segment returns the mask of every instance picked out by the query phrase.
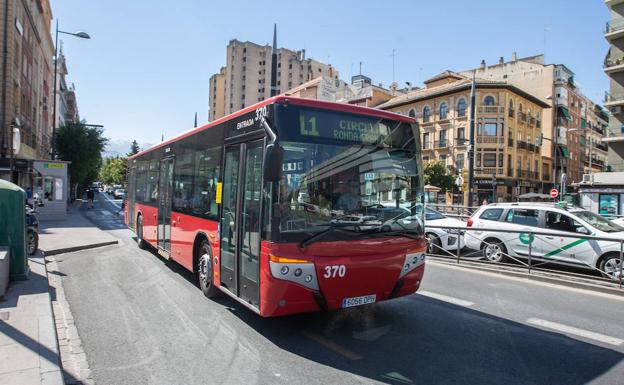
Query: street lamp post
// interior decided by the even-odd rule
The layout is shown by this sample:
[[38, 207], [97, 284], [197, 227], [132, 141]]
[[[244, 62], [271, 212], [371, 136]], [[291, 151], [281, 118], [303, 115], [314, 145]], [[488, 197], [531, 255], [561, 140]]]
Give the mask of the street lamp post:
[[51, 145], [52, 153], [52, 158], [55, 159], [56, 157], [55, 140], [55, 136], [57, 125], [56, 123], [57, 119], [57, 83], [58, 61], [58, 37], [59, 33], [70, 35], [80, 38], [85, 39], [90, 39], [90, 35], [85, 32], [81, 31], [74, 33], [58, 30], [58, 19], [56, 20], [55, 37], [55, 45], [54, 68], [54, 91], [53, 98], [54, 96], [53, 105], [53, 120], [52, 141]]

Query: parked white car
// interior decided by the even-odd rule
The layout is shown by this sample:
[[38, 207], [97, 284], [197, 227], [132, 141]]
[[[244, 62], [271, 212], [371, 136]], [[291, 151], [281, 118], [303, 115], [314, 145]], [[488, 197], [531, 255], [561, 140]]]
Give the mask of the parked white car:
[[[466, 247], [484, 251], [484, 257], [491, 262], [503, 262], [511, 258], [527, 258], [530, 246], [532, 259], [543, 261], [553, 261], [566, 264], [595, 267], [615, 278], [619, 277], [620, 265], [619, 253], [620, 247], [618, 240], [624, 238], [624, 227], [606, 219], [599, 215], [577, 207], [568, 208], [550, 203], [496, 203], [480, 207], [467, 221], [468, 228], [477, 229], [466, 233]], [[578, 237], [585, 235], [615, 239], [613, 240], [589, 240]], [[548, 235], [530, 235], [529, 231], [548, 233]], [[497, 229], [519, 231], [516, 233], [497, 232]]]

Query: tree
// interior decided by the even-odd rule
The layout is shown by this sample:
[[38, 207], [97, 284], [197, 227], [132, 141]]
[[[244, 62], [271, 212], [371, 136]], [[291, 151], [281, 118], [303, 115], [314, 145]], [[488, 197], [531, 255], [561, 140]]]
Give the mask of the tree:
[[429, 184], [440, 188], [442, 193], [444, 193], [448, 190], [453, 190], [454, 180], [453, 176], [448, 174], [445, 164], [439, 161], [437, 162], [429, 163], [425, 166], [424, 171], [424, 178], [425, 184]]
[[119, 184], [119, 185], [123, 184], [126, 178], [127, 166], [127, 157], [113, 157], [105, 159], [104, 163], [100, 170], [99, 177], [100, 181], [101, 181], [108, 185]]
[[135, 140], [133, 140], [131, 144], [131, 148], [129, 153], [127, 153], [127, 157], [129, 157], [136, 154], [140, 152], [140, 150], [138, 142]]
[[102, 158], [101, 153], [104, 149], [108, 141], [103, 135], [103, 127], [86, 126], [84, 122], [69, 121], [57, 129], [54, 139], [56, 151], [60, 159], [72, 162], [69, 168], [72, 187], [75, 195], [77, 187], [83, 188], [89, 185], [97, 179], [102, 162]]

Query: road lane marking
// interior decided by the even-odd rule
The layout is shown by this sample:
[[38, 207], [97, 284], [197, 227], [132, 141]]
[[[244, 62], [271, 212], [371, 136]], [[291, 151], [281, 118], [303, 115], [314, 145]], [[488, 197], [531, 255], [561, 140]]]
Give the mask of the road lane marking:
[[622, 296], [579, 288], [571, 287], [553, 283], [542, 282], [540, 281], [530, 280], [526, 277], [511, 276], [497, 272], [493, 272], [475, 269], [470, 267], [454, 266], [444, 263], [431, 260], [428, 260], [426, 264], [453, 270], [458, 270], [475, 274], [488, 276], [512, 281], [521, 282], [524, 284], [528, 284], [546, 287], [583, 294], [600, 297], [613, 300], [624, 301], [624, 296]]
[[617, 338], [594, 332], [558, 323], [537, 318], [529, 318], [526, 322], [533, 325], [561, 332], [565, 334], [569, 334], [601, 342], [612, 345], [619, 346], [624, 344], [624, 340]]
[[362, 356], [352, 351], [347, 349], [328, 339], [316, 333], [306, 332], [302, 332], [305, 336], [311, 339], [328, 349], [347, 358], [352, 361], [362, 359]]
[[469, 301], [457, 298], [423, 290], [420, 290], [416, 293], [433, 299], [434, 299], [446, 302], [460, 306], [467, 307], [474, 305], [474, 303]]

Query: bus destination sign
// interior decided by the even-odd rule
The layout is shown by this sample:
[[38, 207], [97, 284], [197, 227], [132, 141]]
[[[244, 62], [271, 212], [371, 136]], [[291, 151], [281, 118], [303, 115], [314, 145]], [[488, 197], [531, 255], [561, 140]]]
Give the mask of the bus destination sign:
[[379, 119], [362, 116], [356, 116], [349, 114], [345, 114], [301, 109], [299, 112], [299, 132], [301, 136], [312, 137], [370, 144], [378, 142], [381, 136], [385, 137], [387, 134], [385, 125], [380, 125]]

